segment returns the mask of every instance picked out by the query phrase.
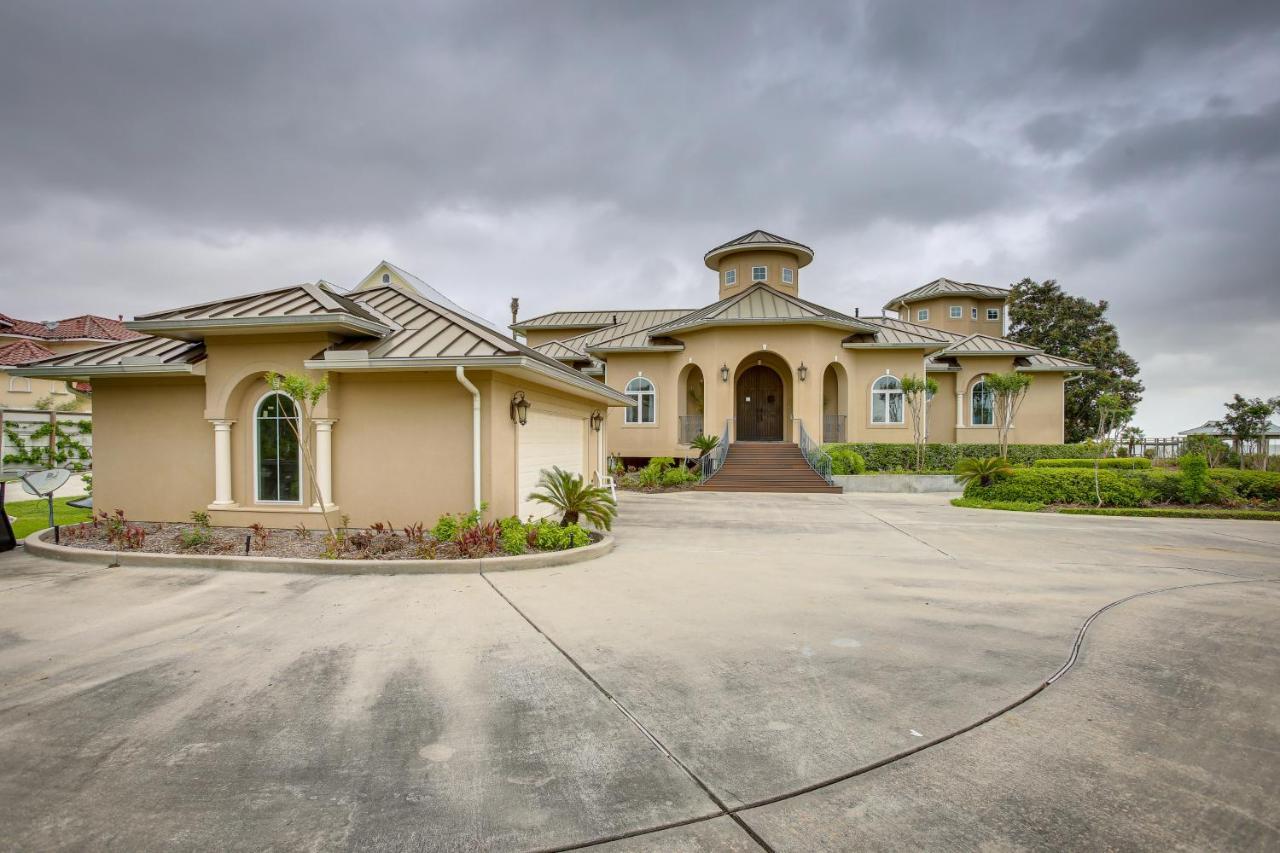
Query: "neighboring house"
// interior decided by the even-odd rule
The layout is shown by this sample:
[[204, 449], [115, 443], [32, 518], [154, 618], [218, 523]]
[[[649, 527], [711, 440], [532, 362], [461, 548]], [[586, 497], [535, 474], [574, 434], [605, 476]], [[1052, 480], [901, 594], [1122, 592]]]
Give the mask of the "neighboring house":
[[93, 315], [83, 315], [56, 321], [41, 322], [21, 320], [0, 314], [0, 408], [32, 408], [40, 399], [49, 398], [56, 405], [82, 400], [87, 387], [68, 387], [68, 382], [15, 375], [10, 369], [59, 355], [99, 346], [104, 343], [135, 339], [142, 336], [127, 329], [122, 321]]
[[[1272, 456], [1280, 444], [1280, 424], [1268, 421], [1264, 437], [1266, 441], [1264, 447], [1259, 440], [1251, 440], [1243, 443], [1248, 452], [1265, 452]], [[1221, 427], [1217, 421], [1209, 420], [1200, 426], [1179, 432], [1179, 436], [1208, 435], [1219, 437], [1225, 440], [1229, 439], [1238, 452], [1241, 448], [1242, 442]]]
[[[547, 514], [546, 506], [528, 501], [541, 471], [554, 465], [594, 478], [606, 457], [602, 427], [608, 407], [628, 406], [628, 398], [582, 373], [501, 334], [404, 271], [383, 262], [349, 295], [321, 281], [138, 316], [127, 326], [146, 335], [135, 340], [53, 358], [19, 370], [22, 376], [94, 382], [95, 505], [103, 509], [122, 508], [131, 519], [185, 521], [193, 510], [207, 511], [215, 524], [241, 526], [259, 522], [273, 528], [321, 527], [323, 511], [333, 523], [348, 515], [352, 524], [433, 522], [441, 513], [466, 511], [484, 500], [493, 516]], [[288, 422], [295, 416], [291, 402], [271, 392], [263, 378], [266, 371], [327, 375], [331, 387], [314, 411], [315, 473], [310, 473]]]
[[797, 441], [802, 429], [816, 441], [911, 442], [912, 429], [900, 386], [903, 376], [926, 374], [940, 385], [927, 410], [928, 439], [933, 442], [990, 443], [995, 441], [993, 401], [982, 380], [986, 374], [1016, 370], [1035, 377], [1009, 438], [1013, 443], [1061, 443], [1064, 435], [1064, 381], [1070, 375], [1093, 367], [1002, 338], [1007, 289], [940, 279], [892, 299], [884, 308], [897, 316], [860, 317], [831, 309], [799, 297], [801, 270], [814, 259], [810, 247], [758, 229], [708, 251], [703, 261], [717, 276], [720, 300], [700, 309], [560, 311], [511, 324], [534, 348], [590, 374], [606, 376], [607, 385], [629, 396], [636, 406], [609, 412], [608, 443], [612, 453], [628, 458], [686, 454], [697, 434], [729, 435], [731, 441]]

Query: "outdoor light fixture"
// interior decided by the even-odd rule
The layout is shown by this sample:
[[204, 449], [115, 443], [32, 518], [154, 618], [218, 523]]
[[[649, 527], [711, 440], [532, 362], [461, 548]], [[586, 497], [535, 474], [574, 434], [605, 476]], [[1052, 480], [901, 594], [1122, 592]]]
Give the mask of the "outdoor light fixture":
[[523, 391], [517, 391], [514, 395], [511, 401], [511, 416], [512, 420], [522, 426], [526, 425], [530, 404], [527, 400]]
[[601, 430], [603, 424], [604, 418], [603, 414], [598, 410], [592, 412], [590, 418], [590, 422], [592, 430], [598, 432]]
[[808, 369], [802, 361], [797, 370], [799, 379], [802, 383], [806, 380]]
[[727, 364], [722, 364], [722, 367], [720, 369], [720, 375], [723, 382], [728, 382], [730, 375], [730, 371]]

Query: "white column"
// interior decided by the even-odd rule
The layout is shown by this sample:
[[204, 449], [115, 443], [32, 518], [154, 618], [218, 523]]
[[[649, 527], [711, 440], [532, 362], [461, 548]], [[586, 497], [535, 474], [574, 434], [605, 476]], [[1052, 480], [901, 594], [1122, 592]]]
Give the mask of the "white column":
[[213, 507], [226, 507], [235, 505], [232, 494], [231, 431], [234, 420], [211, 420], [214, 432], [215, 492]]
[[964, 399], [964, 395], [962, 391], [956, 394], [957, 400], [956, 427], [961, 429], [964, 425], [963, 421]]
[[335, 419], [317, 419], [313, 421], [316, 431], [315, 440], [317, 492], [316, 507], [323, 501], [325, 508], [332, 507], [335, 503], [332, 488], [332, 430], [335, 423]]

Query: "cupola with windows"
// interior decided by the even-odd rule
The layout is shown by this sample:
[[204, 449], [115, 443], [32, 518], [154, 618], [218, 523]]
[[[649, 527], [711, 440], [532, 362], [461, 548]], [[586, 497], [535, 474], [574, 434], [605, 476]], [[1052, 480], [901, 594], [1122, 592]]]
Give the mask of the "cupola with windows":
[[814, 255], [812, 248], [764, 230], [754, 230], [710, 250], [703, 256], [707, 267], [717, 272], [719, 280], [719, 297], [723, 299], [745, 290], [756, 284], [764, 284], [781, 292], [797, 295], [800, 269], [812, 262]]

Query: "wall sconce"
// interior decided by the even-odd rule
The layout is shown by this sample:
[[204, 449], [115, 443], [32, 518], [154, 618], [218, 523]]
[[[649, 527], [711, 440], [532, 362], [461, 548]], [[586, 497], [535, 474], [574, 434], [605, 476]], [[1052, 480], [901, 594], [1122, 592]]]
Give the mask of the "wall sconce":
[[722, 381], [728, 383], [730, 375], [730, 371], [727, 364], [722, 364], [722, 366], [720, 369], [720, 374]]
[[603, 414], [598, 410], [592, 412], [590, 418], [590, 422], [592, 430], [598, 432], [601, 430], [603, 424], [604, 418]]
[[807, 377], [808, 369], [802, 361], [797, 370], [798, 376], [800, 381], [803, 382], [805, 381]]
[[530, 405], [525, 396], [525, 392], [521, 391], [517, 391], [513, 396], [511, 403], [511, 416], [512, 420], [522, 426], [527, 425], [527, 418]]

